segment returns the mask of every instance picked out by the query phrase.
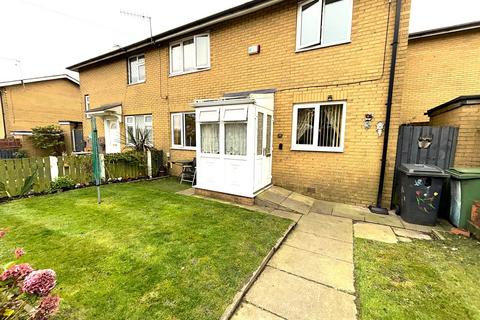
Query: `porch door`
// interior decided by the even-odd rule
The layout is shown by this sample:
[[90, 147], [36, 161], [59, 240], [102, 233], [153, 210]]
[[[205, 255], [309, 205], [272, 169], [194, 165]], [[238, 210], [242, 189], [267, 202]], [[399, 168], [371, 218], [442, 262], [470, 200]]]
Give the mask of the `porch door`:
[[257, 107], [256, 120], [256, 139], [255, 162], [255, 192], [271, 184], [272, 182], [272, 163], [273, 141], [273, 112], [263, 108]]
[[121, 152], [120, 137], [120, 125], [118, 120], [105, 120], [105, 148], [106, 153], [119, 153]]

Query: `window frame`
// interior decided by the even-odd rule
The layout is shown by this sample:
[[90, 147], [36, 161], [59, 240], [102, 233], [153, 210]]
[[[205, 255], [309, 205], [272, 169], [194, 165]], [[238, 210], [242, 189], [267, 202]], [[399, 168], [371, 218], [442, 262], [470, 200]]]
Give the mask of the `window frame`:
[[[131, 56], [127, 58], [127, 81], [128, 85], [134, 85], [144, 83], [146, 82], [146, 63], [145, 54], [143, 53], [141, 54], [139, 54]], [[139, 67], [138, 63], [138, 59], [142, 56], [144, 61], [143, 64], [145, 70], [144, 75], [144, 79], [142, 80], [139, 79], [137, 82], [133, 82], [131, 79], [131, 65], [130, 61], [134, 58], [136, 58], [137, 62], [137, 73], [138, 71], [138, 67]]]
[[[176, 112], [171, 114], [171, 149], [187, 150], [194, 151], [198, 148], [195, 145], [194, 147], [188, 146], [185, 145], [185, 136], [186, 136], [185, 132], [186, 128], [185, 121], [185, 115], [190, 114], [191, 116], [191, 114], [195, 115], [195, 135], [197, 135], [197, 124], [196, 113], [192, 112], [188, 111], [190, 112]], [[174, 129], [174, 117], [176, 117], [177, 116], [181, 116], [181, 145], [175, 144]], [[195, 139], [195, 143], [197, 144], [197, 139]]]
[[[291, 151], [305, 151], [326, 152], [343, 153], [345, 144], [346, 121], [347, 103], [346, 101], [329, 101], [327, 102], [308, 103], [296, 104], [293, 105], [292, 128], [292, 132]], [[340, 137], [340, 147], [322, 147], [318, 146], [319, 118], [319, 111], [322, 106], [327, 106], [330, 105], [342, 105], [342, 115]], [[313, 144], [309, 145], [297, 144], [298, 109], [310, 109], [315, 108], [314, 121], [314, 133]]]
[[[134, 133], [136, 133], [137, 126], [136, 125], [136, 118], [144, 116], [144, 130], [146, 126], [145, 127], [146, 122], [145, 120], [147, 117], [151, 117], [150, 128], [151, 126], [151, 132], [150, 130], [151, 138], [151, 143], [147, 145], [149, 146], [153, 146], [154, 145], [153, 124], [153, 115], [151, 114], [145, 114], [141, 115], [132, 115], [124, 116], [125, 137], [125, 145], [129, 147], [133, 146], [133, 144], [128, 142], [128, 136], [129, 138], [128, 131], [129, 127], [133, 127]], [[129, 119], [133, 119], [133, 125], [127, 123]]]
[[[183, 38], [169, 44], [169, 75], [170, 77], [186, 74], [210, 70], [211, 66], [211, 41], [210, 32], [204, 32], [206, 33], [197, 34], [193, 36]], [[185, 70], [184, 53], [184, 42], [193, 39], [194, 43], [195, 61], [195, 68], [191, 70]], [[206, 36], [208, 40], [207, 51], [208, 63], [204, 66], [198, 66], [197, 61], [197, 38], [201, 37], [205, 37]], [[173, 56], [172, 52], [173, 47], [178, 46], [176, 45], [180, 45], [181, 53], [182, 67], [182, 71], [173, 71]]]
[[308, 0], [299, 2], [297, 9], [297, 20], [296, 43], [296, 52], [300, 52], [339, 45], [344, 44], [351, 43], [352, 26], [353, 16], [353, 0], [345, 0], [350, 2], [351, 9], [351, 13], [349, 16], [349, 24], [348, 28], [349, 30], [348, 39], [329, 43], [322, 43], [323, 35], [324, 20], [325, 8], [325, 0], [318, 0], [322, 2], [321, 18], [320, 25], [320, 40], [318, 44], [301, 45], [302, 18], [302, 8], [307, 5], [317, 0]]

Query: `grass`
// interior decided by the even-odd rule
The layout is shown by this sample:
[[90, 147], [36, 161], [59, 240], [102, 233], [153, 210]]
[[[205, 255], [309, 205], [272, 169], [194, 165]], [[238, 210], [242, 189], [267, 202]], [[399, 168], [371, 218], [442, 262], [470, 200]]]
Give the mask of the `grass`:
[[28, 252], [20, 261], [31, 263], [35, 269], [53, 268], [58, 274], [58, 285], [54, 292], [63, 298], [59, 319], [218, 319], [232, 300], [235, 294], [242, 286], [289, 225], [289, 221], [217, 202], [178, 195], [173, 192], [184, 189], [174, 180], [109, 185], [103, 188], [103, 204], [99, 207], [95, 202], [95, 189], [89, 188], [59, 194], [20, 200], [0, 205], [0, 229], [8, 227], [9, 233], [0, 242], [0, 262], [4, 263], [11, 260], [13, 248], [22, 247]]
[[355, 241], [356, 286], [359, 297], [359, 307], [360, 319], [364, 320], [375, 319], [457, 319], [480, 319], [480, 289], [478, 285], [480, 276], [480, 245], [478, 241], [451, 236], [445, 241], [415, 241], [411, 243], [402, 243], [391, 245], [359, 239]]

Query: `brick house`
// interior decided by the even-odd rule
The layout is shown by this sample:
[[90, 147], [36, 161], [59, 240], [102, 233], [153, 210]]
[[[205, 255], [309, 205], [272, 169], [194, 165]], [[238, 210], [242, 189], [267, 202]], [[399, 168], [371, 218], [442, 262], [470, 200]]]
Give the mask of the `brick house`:
[[[377, 200], [384, 143], [384, 125], [387, 120], [386, 103], [391, 92], [390, 137], [396, 137], [400, 123], [402, 90], [406, 62], [410, 1], [344, 0], [283, 0], [255, 0], [239, 6], [69, 67], [80, 74], [80, 90], [84, 100], [86, 133], [90, 131], [88, 117], [95, 114], [100, 136], [105, 138], [106, 152], [120, 152], [127, 142], [127, 130], [151, 129], [153, 146], [165, 151], [169, 161], [197, 158], [203, 161], [208, 158], [237, 160], [202, 175], [223, 177], [230, 185], [226, 190], [235, 190], [235, 181], [227, 181], [230, 174], [234, 175], [244, 156], [263, 160], [263, 176], [272, 183], [321, 199], [363, 205], [374, 204]], [[396, 139], [392, 138], [388, 144], [385, 160], [386, 172], [383, 199], [386, 206], [391, 192]], [[395, 30], [399, 36], [394, 86], [389, 82]], [[260, 105], [260, 99], [267, 106], [266, 111], [252, 113], [250, 107]], [[242, 105], [246, 108], [231, 110], [228, 105]], [[178, 167], [171, 170], [178, 174]]]
[[408, 44], [407, 59], [403, 92], [401, 122], [408, 123], [428, 122], [429, 118], [426, 111], [461, 96], [476, 95], [480, 94], [480, 56], [479, 52], [480, 44], [480, 21], [414, 33], [410, 34]]
[[[31, 134], [33, 128], [38, 126], [57, 125], [61, 127], [65, 133], [66, 151], [75, 151], [73, 130], [81, 130], [83, 116], [81, 109], [79, 82], [75, 79], [67, 75], [52, 76], [5, 82], [0, 82], [0, 108], [2, 116], [0, 120], [0, 139], [13, 138], [21, 140], [22, 148], [31, 156], [42, 156], [41, 151], [35, 149], [28, 138]], [[82, 142], [83, 136], [77, 134], [77, 149]]]

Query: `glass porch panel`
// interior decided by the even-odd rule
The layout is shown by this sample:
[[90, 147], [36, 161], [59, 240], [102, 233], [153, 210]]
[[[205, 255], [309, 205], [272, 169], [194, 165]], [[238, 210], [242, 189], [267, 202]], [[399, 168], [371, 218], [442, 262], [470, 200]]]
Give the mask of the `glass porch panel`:
[[264, 115], [262, 112], [258, 112], [257, 117], [257, 147], [256, 154], [259, 155], [263, 155], [263, 140], [264, 120]]

